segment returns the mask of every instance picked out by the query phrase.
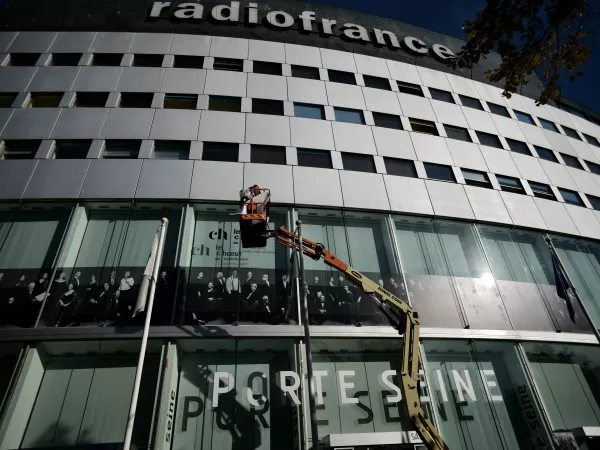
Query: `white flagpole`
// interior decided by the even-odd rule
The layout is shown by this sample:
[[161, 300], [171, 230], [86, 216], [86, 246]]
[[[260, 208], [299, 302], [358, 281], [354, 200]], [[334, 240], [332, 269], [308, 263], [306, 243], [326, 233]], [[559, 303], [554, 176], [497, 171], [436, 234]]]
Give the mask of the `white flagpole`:
[[150, 291], [146, 309], [146, 316], [140, 352], [136, 373], [131, 402], [129, 412], [127, 425], [123, 450], [129, 450], [130, 448], [136, 411], [140, 385], [148, 338], [154, 299], [159, 268], [161, 264], [166, 227], [168, 220], [166, 217], [161, 219], [162, 224], [160, 234], [159, 244], [152, 275]]

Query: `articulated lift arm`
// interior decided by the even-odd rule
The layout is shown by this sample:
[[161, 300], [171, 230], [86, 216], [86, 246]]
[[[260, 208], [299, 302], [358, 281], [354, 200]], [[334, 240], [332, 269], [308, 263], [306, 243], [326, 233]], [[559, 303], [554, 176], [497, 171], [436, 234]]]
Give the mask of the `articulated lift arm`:
[[[357, 271], [318, 244], [302, 238], [302, 250], [304, 254], [315, 260], [323, 259], [326, 264], [338, 270], [344, 274], [345, 278], [371, 296], [379, 308], [388, 318], [401, 335], [404, 335], [401, 370], [401, 389], [410, 420], [428, 450], [449, 450], [442, 438], [433, 424], [425, 415], [421, 405], [418, 389], [419, 375], [419, 339], [420, 323], [417, 312], [399, 298], [380, 286]], [[276, 237], [278, 243], [290, 248], [300, 249], [298, 236], [282, 227], [277, 231], [272, 233], [272, 237]]]

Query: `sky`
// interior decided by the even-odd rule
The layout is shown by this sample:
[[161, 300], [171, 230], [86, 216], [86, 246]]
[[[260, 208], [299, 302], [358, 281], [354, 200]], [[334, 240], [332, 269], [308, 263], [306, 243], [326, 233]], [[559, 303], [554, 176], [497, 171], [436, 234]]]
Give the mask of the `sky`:
[[[484, 8], [486, 0], [430, 0], [420, 1], [380, 0], [307, 0], [312, 2], [355, 10], [404, 22], [463, 39], [466, 38], [461, 28], [465, 20], [475, 18], [478, 11]], [[592, 55], [581, 70], [583, 74], [574, 83], [564, 82], [561, 87], [563, 96], [582, 104], [599, 113], [600, 88], [597, 80], [600, 80], [600, 47], [597, 43], [595, 48], [599, 53], [592, 51]]]

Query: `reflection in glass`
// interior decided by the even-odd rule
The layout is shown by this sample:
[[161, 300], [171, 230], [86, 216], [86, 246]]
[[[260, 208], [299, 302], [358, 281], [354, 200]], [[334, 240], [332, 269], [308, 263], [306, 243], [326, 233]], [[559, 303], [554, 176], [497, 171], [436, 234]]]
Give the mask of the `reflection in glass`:
[[0, 212], [0, 327], [30, 327], [34, 325], [43, 301], [52, 272], [52, 266], [69, 217], [69, 210], [43, 211], [22, 211]]
[[425, 340], [424, 344], [429, 392], [437, 413], [438, 427], [449, 448], [453, 450], [465, 450], [470, 449], [493, 450], [543, 448], [551, 448], [550, 441], [543, 428], [543, 421], [540, 410], [533, 397], [532, 390], [518, 355], [518, 348], [513, 343], [480, 341], [470, 344], [464, 341], [443, 341]]

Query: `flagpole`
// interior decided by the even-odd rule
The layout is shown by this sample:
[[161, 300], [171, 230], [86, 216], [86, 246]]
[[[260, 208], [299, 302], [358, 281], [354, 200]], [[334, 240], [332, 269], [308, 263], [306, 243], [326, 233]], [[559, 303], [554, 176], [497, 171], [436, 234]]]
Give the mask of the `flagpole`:
[[145, 309], [146, 315], [140, 352], [134, 384], [132, 397], [129, 412], [123, 450], [129, 450], [130, 448], [140, 386], [142, 373], [148, 338], [154, 299], [159, 268], [161, 264], [166, 228], [168, 222], [168, 218], [161, 218], [161, 226], [160, 235], [157, 252], [153, 270], [148, 301]]
[[600, 343], [600, 332], [596, 326], [593, 322], [589, 313], [586, 307], [581, 298], [577, 289], [573, 283], [570, 276], [566, 270], [564, 265], [552, 241], [551, 237], [546, 236], [546, 241], [549, 248], [556, 258], [565, 277], [567, 281], [571, 286], [579, 305], [585, 316], [591, 326], [598, 343]]

